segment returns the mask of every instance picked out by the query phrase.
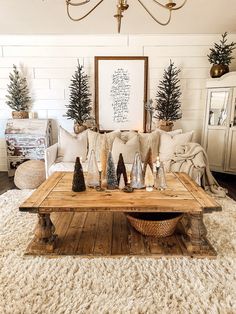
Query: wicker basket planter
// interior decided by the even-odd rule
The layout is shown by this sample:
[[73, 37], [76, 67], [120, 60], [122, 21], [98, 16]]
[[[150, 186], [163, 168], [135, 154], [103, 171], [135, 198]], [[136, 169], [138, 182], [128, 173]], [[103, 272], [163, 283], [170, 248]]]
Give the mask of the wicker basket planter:
[[29, 112], [27, 111], [12, 111], [12, 118], [15, 119], [28, 119], [29, 117]]
[[128, 215], [127, 213], [127, 218], [130, 223], [137, 231], [146, 236], [151, 236], [159, 238], [164, 237], [171, 236], [174, 232], [176, 228], [177, 224], [182, 217], [184, 215], [181, 213], [129, 213]]

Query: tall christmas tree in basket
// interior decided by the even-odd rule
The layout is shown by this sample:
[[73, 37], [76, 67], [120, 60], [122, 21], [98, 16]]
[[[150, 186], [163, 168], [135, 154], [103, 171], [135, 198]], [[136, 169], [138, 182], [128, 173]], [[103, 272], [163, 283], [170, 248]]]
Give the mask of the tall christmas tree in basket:
[[70, 98], [69, 105], [66, 106], [68, 109], [65, 115], [70, 119], [74, 120], [74, 132], [79, 133], [86, 129], [85, 122], [91, 118], [90, 114], [92, 109], [91, 102], [91, 94], [89, 88], [88, 76], [84, 73], [83, 66], [78, 63], [77, 69], [72, 77], [71, 81], [70, 90]]
[[180, 99], [181, 93], [179, 85], [180, 81], [178, 77], [180, 70], [175, 67], [173, 62], [170, 59], [170, 64], [167, 69], [164, 70], [163, 79], [159, 82], [158, 90], [156, 96], [156, 113], [154, 117], [159, 120], [159, 125], [160, 129], [167, 131], [171, 130], [173, 126], [173, 121], [180, 120], [182, 116]]
[[31, 98], [29, 95], [29, 91], [26, 78], [18, 70], [16, 65], [13, 65], [13, 73], [10, 73], [9, 76], [10, 82], [7, 86], [8, 95], [6, 95], [7, 100], [6, 103], [12, 110], [13, 108], [12, 114], [12, 118], [17, 119], [28, 118], [28, 112], [31, 100]]

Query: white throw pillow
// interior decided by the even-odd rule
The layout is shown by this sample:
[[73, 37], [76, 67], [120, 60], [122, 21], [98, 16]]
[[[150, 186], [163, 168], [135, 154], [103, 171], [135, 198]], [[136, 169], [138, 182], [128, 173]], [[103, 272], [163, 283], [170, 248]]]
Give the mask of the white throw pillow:
[[160, 133], [161, 134], [168, 134], [172, 136], [177, 134], [181, 134], [182, 133], [182, 129], [178, 129], [171, 131], [167, 131], [169, 132], [159, 129], [158, 127], [155, 131]]
[[59, 128], [58, 145], [58, 157], [60, 157], [62, 162], [75, 162], [76, 158], [77, 157], [81, 157], [83, 163], [86, 159], [87, 155], [87, 130], [81, 133], [76, 136], [74, 136], [63, 128], [61, 127]]
[[153, 161], [154, 162], [159, 154], [159, 146], [160, 136], [160, 132], [156, 131], [154, 131], [150, 133], [139, 133], [140, 145], [141, 160], [144, 162], [146, 157], [146, 155], [150, 147], [151, 147], [152, 151]]
[[191, 142], [193, 135], [194, 132], [192, 131], [184, 133], [173, 135], [169, 134], [170, 132], [165, 133], [167, 132], [161, 134], [160, 143], [160, 147], [159, 151], [160, 161], [170, 161], [175, 151], [176, 146], [180, 145], [184, 145], [190, 142]]
[[103, 148], [104, 138], [105, 136], [107, 141], [108, 146], [108, 150], [110, 150], [112, 149], [112, 145], [116, 137], [120, 137], [121, 132], [118, 130], [104, 134], [100, 134], [100, 133], [89, 130], [88, 131], [88, 143], [89, 149], [88, 156], [90, 156], [92, 150], [96, 151], [95, 152], [96, 157], [97, 161], [100, 161], [101, 151], [102, 146]]
[[133, 163], [136, 152], [139, 152], [140, 150], [139, 138], [137, 134], [136, 136], [132, 138], [128, 141], [125, 143], [119, 138], [116, 137], [113, 143], [112, 150], [112, 154], [114, 162], [114, 163], [118, 163], [118, 161], [120, 153], [122, 153], [124, 161], [127, 164], [131, 164]]

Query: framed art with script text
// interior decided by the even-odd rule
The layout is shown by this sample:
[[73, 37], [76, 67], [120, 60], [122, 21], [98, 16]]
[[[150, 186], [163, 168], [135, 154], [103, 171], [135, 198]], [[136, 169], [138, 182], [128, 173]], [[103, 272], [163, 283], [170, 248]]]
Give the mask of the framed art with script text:
[[100, 131], [109, 131], [118, 129], [123, 130], [135, 130], [145, 132], [146, 130], [146, 115], [145, 104], [147, 101], [147, 88], [148, 66], [148, 57], [139, 57], [134, 56], [130, 57], [95, 57], [95, 110], [96, 122]]

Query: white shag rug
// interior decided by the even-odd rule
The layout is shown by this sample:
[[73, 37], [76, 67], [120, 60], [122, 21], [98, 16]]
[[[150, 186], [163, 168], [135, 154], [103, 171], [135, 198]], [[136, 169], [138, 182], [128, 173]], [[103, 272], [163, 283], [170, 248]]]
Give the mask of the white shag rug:
[[180, 258], [163, 258], [159, 259], [149, 258], [130, 258], [126, 257], [117, 259], [105, 258], [88, 259], [79, 257], [63, 257], [50, 259], [46, 257], [24, 257], [24, 251], [33, 235], [33, 231], [36, 221], [36, 215], [18, 212], [18, 207], [31, 193], [31, 191], [11, 190], [0, 196], [0, 314], [28, 314], [41, 313], [45, 314], [102, 313], [173, 313], [184, 313], [231, 314], [236, 313], [236, 203], [228, 198], [219, 200], [223, 207], [223, 212], [205, 215], [205, 221], [208, 231], [208, 238], [218, 252], [217, 260]]

